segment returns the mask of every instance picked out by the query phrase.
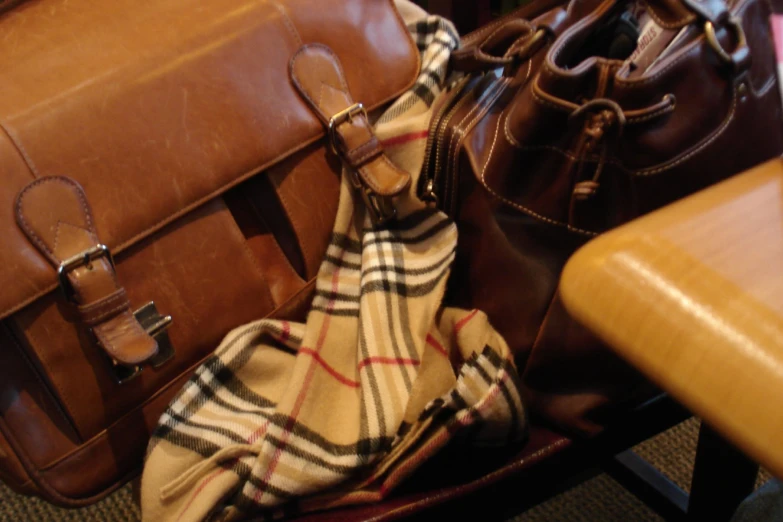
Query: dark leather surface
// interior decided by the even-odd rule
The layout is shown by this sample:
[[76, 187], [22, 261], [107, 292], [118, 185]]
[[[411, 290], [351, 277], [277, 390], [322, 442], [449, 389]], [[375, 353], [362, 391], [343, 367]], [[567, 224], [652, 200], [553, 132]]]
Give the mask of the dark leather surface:
[[[750, 50], [737, 52], [738, 62], [733, 66], [723, 63], [702, 34], [705, 16], [679, 0], [649, 1], [650, 6], [682, 25], [693, 21], [698, 37], [650, 73], [631, 78], [622, 69], [622, 61], [594, 55], [590, 50], [596, 31], [623, 3], [618, 1], [572, 0], [554, 30], [560, 37], [498, 78], [482, 88], [492, 95], [468, 100], [455, 114], [472, 115], [468, 120], [453, 116], [448, 124], [455, 139], [441, 153], [438, 194], [441, 207], [454, 216], [460, 229], [459, 250], [450, 285], [450, 297], [457, 306], [483, 308], [514, 351], [523, 374], [527, 405], [548, 422], [571, 434], [596, 434], [614, 414], [651, 393], [648, 383], [569, 317], [558, 300], [557, 285], [561, 269], [572, 252], [593, 236], [698, 190], [783, 152], [782, 114], [768, 20], [770, 5], [765, 1], [745, 0], [732, 4], [731, 13], [741, 19]], [[736, 44], [727, 29], [717, 35], [727, 51]], [[600, 118], [617, 123], [603, 127]]]

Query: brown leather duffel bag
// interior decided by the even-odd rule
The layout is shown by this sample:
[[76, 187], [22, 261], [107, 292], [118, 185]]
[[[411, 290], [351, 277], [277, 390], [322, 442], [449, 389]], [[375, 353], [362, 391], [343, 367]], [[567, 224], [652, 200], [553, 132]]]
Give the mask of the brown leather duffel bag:
[[[576, 0], [526, 23], [512, 20], [475, 43], [473, 55], [465, 48], [459, 67], [504, 67], [503, 75], [473, 73], [459, 85], [432, 128], [434, 137], [427, 179], [422, 182], [420, 191], [456, 218], [460, 232], [459, 251], [450, 282], [452, 304], [482, 308], [517, 353], [529, 408], [548, 422], [570, 432], [596, 433], [617, 408], [646, 396], [651, 390], [641, 377], [568, 316], [556, 293], [560, 271], [571, 252], [595, 235], [783, 152], [783, 122], [769, 22], [771, 7], [767, 0], [738, 0], [727, 7], [722, 1], [650, 0], [643, 5], [623, 0]], [[683, 36], [668, 55], [645, 70], [630, 67], [632, 47], [617, 45], [626, 11], [642, 6], [663, 30]]]
[[[336, 209], [341, 161], [326, 150], [322, 138], [332, 115], [337, 140], [348, 148], [362, 142], [368, 124], [359, 104], [346, 114], [317, 114], [297, 93], [288, 73], [290, 57], [305, 44], [316, 42], [329, 46], [341, 60], [351, 96], [369, 111], [409, 89], [419, 70], [418, 52], [390, 0], [184, 1], [102, 3], [94, 0], [47, 0], [21, 4], [1, 15], [3, 95], [0, 99], [0, 240], [0, 319], [0, 477], [14, 488], [62, 505], [77, 506], [96, 501], [139, 471], [148, 436], [171, 397], [231, 328], [262, 317], [301, 318], [310, 302], [313, 278], [325, 252]], [[353, 157], [361, 174], [372, 171], [373, 154]], [[382, 188], [368, 200], [382, 207]]]

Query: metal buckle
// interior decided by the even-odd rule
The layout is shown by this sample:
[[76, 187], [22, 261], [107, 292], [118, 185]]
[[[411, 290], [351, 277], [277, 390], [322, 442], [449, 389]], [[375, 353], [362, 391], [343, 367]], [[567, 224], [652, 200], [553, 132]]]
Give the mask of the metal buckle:
[[369, 213], [372, 223], [376, 226], [382, 225], [395, 218], [397, 212], [389, 198], [385, 197], [381, 197], [375, 194], [368, 188], [364, 185], [359, 176], [358, 172], [354, 171], [352, 179], [354, 187], [358, 190]]
[[[170, 315], [163, 316], [157, 310], [155, 303], [151, 301], [134, 312], [134, 316], [142, 327], [158, 344], [158, 353], [149, 362], [154, 368], [158, 368], [172, 358], [175, 354], [166, 331], [174, 319]], [[109, 248], [105, 245], [99, 244], [91, 248], [67, 259], [60, 263], [57, 271], [60, 288], [67, 301], [73, 302], [73, 289], [68, 279], [68, 274], [76, 268], [85, 267], [90, 267], [95, 260], [107, 258], [113, 270], [115, 270], [115, 264]], [[110, 358], [112, 369], [116, 382], [120, 384], [126, 383], [139, 375], [143, 369], [141, 365], [128, 366]]]
[[328, 132], [330, 148], [334, 154], [338, 155], [337, 127], [347, 121], [353, 122], [353, 118], [360, 114], [367, 118], [367, 113], [362, 103], [356, 103], [331, 117], [328, 124]]
[[[706, 38], [709, 44], [723, 62], [733, 66], [737, 66], [733, 58], [721, 45], [717, 37], [715, 28], [713, 22], [707, 21], [704, 26], [704, 30]], [[747, 47], [747, 40], [739, 18], [735, 17], [730, 17], [727, 22], [727, 26], [733, 30], [737, 43], [735, 51]]]
[[134, 316], [139, 323], [151, 337], [155, 339], [158, 345], [158, 354], [148, 361], [153, 368], [158, 368], [170, 360], [174, 355], [174, 351], [171, 345], [168, 335], [166, 331], [173, 321], [171, 315], [161, 315], [156, 308], [154, 301], [149, 302], [134, 312]]
[[[142, 327], [158, 343], [158, 353], [147, 362], [154, 368], [158, 368], [173, 358], [174, 352], [168, 335], [166, 331], [173, 321], [172, 317], [168, 315], [164, 316], [159, 313], [153, 301], [151, 301], [134, 312], [134, 316]], [[113, 373], [115, 380], [118, 384], [124, 384], [137, 377], [145, 369], [140, 365], [128, 366], [110, 358]]]
[[142, 373], [143, 369], [140, 365], [131, 366], [127, 366], [112, 359], [110, 359], [112, 366], [112, 373], [117, 384], [124, 384], [136, 378]]
[[84, 266], [91, 267], [93, 261], [103, 258], [108, 258], [112, 269], [115, 268], [114, 260], [108, 247], [102, 244], [99, 244], [91, 248], [67, 259], [61, 262], [57, 270], [59, 285], [67, 301], [73, 301], [73, 290], [67, 277], [70, 272], [75, 269]]

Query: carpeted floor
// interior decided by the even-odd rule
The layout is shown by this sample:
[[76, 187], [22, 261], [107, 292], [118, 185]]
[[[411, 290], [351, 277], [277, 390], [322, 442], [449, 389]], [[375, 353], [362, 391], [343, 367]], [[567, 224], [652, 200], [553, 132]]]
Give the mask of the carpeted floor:
[[[602, 474], [514, 518], [508, 522], [628, 522], [658, 522], [663, 520], [607, 475]], [[78, 510], [66, 510], [53, 507], [38, 499], [27, 498], [15, 494], [0, 484], [0, 522], [83, 522], [130, 522], [139, 520], [139, 512], [133, 502], [130, 487], [125, 487], [107, 499], [93, 506]], [[698, 423], [694, 418], [636, 447], [635, 451], [665, 473], [682, 488], [688, 491], [695, 452], [698, 429]], [[761, 472], [759, 484], [769, 478], [768, 474]]]

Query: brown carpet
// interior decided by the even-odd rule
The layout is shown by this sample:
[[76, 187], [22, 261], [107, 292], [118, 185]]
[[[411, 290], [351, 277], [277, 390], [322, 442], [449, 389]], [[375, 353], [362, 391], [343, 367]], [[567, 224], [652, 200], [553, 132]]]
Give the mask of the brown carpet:
[[[607, 475], [602, 474], [514, 518], [508, 522], [624, 522], [628, 521], [645, 522], [659, 522], [663, 520]], [[36, 522], [41, 521], [74, 522], [130, 522], [139, 520], [139, 512], [132, 501], [131, 488], [127, 486], [105, 500], [93, 506], [77, 510], [67, 510], [53, 507], [40, 500], [17, 495], [0, 484], [0, 522]], [[634, 448], [636, 452], [665, 473], [683, 489], [688, 490], [695, 453], [698, 430], [698, 421], [691, 419]], [[768, 480], [769, 474], [761, 472], [758, 483]]]

